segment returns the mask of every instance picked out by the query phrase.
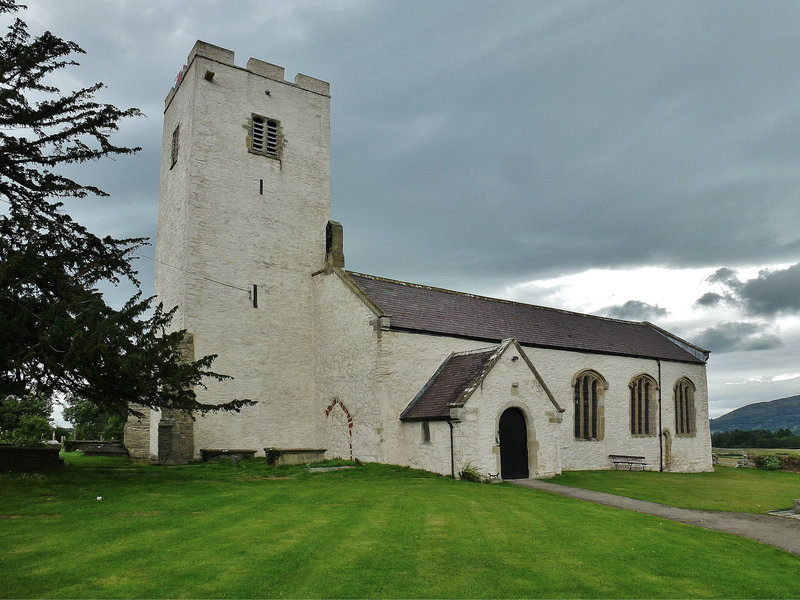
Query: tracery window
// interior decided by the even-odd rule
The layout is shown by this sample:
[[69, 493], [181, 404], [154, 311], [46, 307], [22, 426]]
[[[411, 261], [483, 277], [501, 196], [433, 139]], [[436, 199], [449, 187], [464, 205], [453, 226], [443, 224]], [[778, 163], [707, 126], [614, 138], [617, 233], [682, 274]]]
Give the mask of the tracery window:
[[574, 399], [574, 435], [575, 439], [592, 440], [602, 440], [604, 431], [604, 407], [603, 402], [604, 392], [607, 388], [607, 384], [600, 374], [593, 371], [585, 371], [578, 374], [573, 381]]
[[253, 115], [252, 122], [250, 140], [250, 148], [252, 152], [273, 157], [279, 157], [279, 122], [273, 119], [267, 119], [261, 116]]
[[674, 389], [675, 431], [677, 435], [690, 436], [694, 436], [696, 432], [694, 393], [696, 389], [693, 383], [687, 378], [681, 378], [676, 383]]
[[630, 427], [632, 435], [639, 435], [652, 436], [656, 434], [655, 418], [657, 410], [657, 394], [658, 386], [654, 379], [647, 375], [639, 375], [631, 380], [629, 385], [630, 391]]

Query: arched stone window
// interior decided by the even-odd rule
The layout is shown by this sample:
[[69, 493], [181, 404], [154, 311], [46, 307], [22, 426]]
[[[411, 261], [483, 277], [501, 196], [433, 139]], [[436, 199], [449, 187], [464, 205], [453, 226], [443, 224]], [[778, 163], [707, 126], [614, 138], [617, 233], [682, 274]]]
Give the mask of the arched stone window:
[[674, 390], [675, 428], [675, 432], [677, 436], [694, 436], [696, 432], [696, 423], [694, 395], [696, 388], [692, 381], [685, 377], [678, 380], [675, 385]]
[[573, 380], [574, 402], [574, 439], [591, 440], [602, 440], [604, 435], [604, 392], [608, 386], [606, 382], [600, 374], [591, 370], [580, 372]]
[[651, 436], [656, 435], [656, 422], [658, 385], [654, 379], [648, 375], [643, 374], [633, 378], [629, 384], [630, 392], [630, 429], [632, 435]]

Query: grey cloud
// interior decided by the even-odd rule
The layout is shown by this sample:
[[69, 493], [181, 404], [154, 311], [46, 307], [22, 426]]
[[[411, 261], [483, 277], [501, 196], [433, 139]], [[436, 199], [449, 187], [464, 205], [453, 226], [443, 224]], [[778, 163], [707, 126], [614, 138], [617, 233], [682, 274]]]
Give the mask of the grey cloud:
[[[84, 46], [83, 66], [69, 74], [83, 84], [104, 80], [107, 99], [121, 106], [140, 106], [151, 118], [124, 124], [120, 139], [144, 147], [140, 157], [108, 191], [123, 200], [144, 193], [150, 201], [141, 214], [155, 224], [162, 101], [197, 37], [234, 50], [241, 66], [250, 55], [305, 73], [332, 83], [332, 217], [344, 223], [348, 265], [357, 270], [447, 285], [479, 280], [481, 285], [530, 280], [594, 268], [649, 265], [686, 266], [784, 261], [800, 253], [800, 173], [797, 169], [796, 140], [800, 135], [800, 81], [795, 76], [800, 4], [775, 3], [768, 12], [753, 3], [631, 3], [608, 6], [576, 1], [548, 4], [509, 0], [495, 11], [473, 2], [336, 3], [247, 1], [230, 6], [210, 0], [136, 4], [29, 0], [32, 27], [47, 28]], [[276, 35], [263, 37], [265, 14]]]
[[712, 307], [717, 306], [726, 301], [728, 297], [714, 292], [709, 292], [704, 294], [700, 298], [696, 300], [695, 305], [697, 306]]
[[724, 294], [713, 292], [706, 293], [694, 303], [698, 306], [713, 307], [723, 302], [739, 307], [751, 315], [770, 317], [783, 313], [800, 313], [800, 262], [790, 267], [780, 270], [761, 270], [756, 278], [740, 281], [735, 271], [725, 268], [719, 269], [706, 280], [712, 283], [721, 283], [728, 289]]
[[738, 278], [738, 271], [724, 267], [718, 269], [705, 280], [711, 283], [721, 283], [733, 288], [741, 287], [741, 283]]
[[664, 308], [656, 305], [651, 305], [640, 301], [630, 300], [621, 305], [611, 306], [603, 308], [599, 312], [610, 317], [619, 319], [640, 321], [651, 320], [666, 316], [670, 313]]
[[760, 272], [758, 277], [747, 281], [743, 284], [739, 293], [748, 311], [752, 314], [771, 316], [780, 313], [791, 313], [800, 311], [800, 263], [783, 270], [771, 271], [765, 270]]
[[762, 326], [751, 322], [725, 322], [706, 329], [698, 335], [694, 336], [694, 340], [697, 344], [714, 352], [722, 353], [736, 351], [750, 351], [771, 349], [782, 346], [783, 342], [776, 334], [763, 330]]

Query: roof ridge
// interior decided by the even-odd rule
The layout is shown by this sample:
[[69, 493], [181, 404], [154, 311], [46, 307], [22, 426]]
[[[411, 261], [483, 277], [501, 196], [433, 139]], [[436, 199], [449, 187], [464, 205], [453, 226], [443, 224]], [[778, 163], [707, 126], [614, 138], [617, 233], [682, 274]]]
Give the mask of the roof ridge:
[[453, 352], [451, 356], [455, 357], [458, 356], [465, 356], [475, 354], [495, 352], [503, 345], [503, 342], [500, 343], [471, 350], [457, 352]]
[[518, 306], [540, 309], [558, 313], [606, 321], [646, 327], [651, 324], [641, 321], [633, 321], [602, 316], [546, 306], [527, 303], [466, 292], [422, 284], [414, 283], [347, 270], [347, 274], [352, 276], [365, 278], [419, 289], [445, 293], [465, 297]]
[[671, 338], [677, 341], [693, 348], [703, 353], [710, 353], [711, 351], [686, 340], [671, 332], [656, 325], [651, 322], [647, 321], [643, 321], [642, 324], [650, 327], [666, 337]]

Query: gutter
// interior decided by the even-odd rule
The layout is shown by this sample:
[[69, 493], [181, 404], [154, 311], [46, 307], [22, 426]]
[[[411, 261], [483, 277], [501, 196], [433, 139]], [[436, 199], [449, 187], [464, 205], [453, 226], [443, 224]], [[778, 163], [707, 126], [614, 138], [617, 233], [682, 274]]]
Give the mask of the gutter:
[[662, 380], [661, 361], [657, 358], [658, 372], [658, 393], [659, 425], [658, 423], [659, 431], [659, 456], [660, 472], [664, 472], [663, 449], [663, 440], [662, 417]]
[[454, 455], [454, 428], [452, 420], [448, 418], [447, 422], [449, 426], [450, 430], [450, 448], [451, 470], [451, 477], [455, 480]]

